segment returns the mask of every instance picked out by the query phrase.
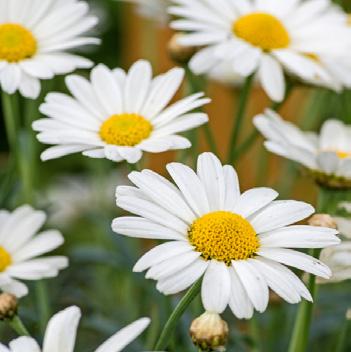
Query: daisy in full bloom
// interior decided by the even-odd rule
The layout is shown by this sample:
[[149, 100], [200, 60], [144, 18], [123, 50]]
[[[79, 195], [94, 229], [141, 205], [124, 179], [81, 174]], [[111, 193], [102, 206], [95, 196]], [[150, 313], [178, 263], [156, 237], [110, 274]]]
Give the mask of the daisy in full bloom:
[[46, 216], [44, 212], [35, 210], [29, 206], [25, 205], [18, 208], [11, 213], [4, 210], [0, 210], [0, 290], [11, 293], [19, 297], [26, 295], [29, 292], [27, 286], [18, 280], [38, 280], [57, 276], [59, 271], [67, 267], [68, 261], [66, 257], [61, 256], [37, 257], [55, 249], [63, 244], [64, 240], [62, 235], [56, 230], [47, 230], [36, 234], [46, 221]]
[[331, 119], [326, 121], [323, 125], [319, 136], [311, 132], [303, 132], [291, 123], [285, 121], [276, 113], [270, 110], [266, 110], [264, 114], [259, 115], [254, 118], [254, 124], [267, 140], [264, 146], [271, 152], [289, 159], [296, 161], [312, 171], [318, 182], [323, 183], [327, 183], [332, 187], [345, 186], [351, 183], [351, 127], [338, 120]]
[[208, 121], [208, 116], [202, 112], [192, 113], [190, 111], [206, 104], [211, 100], [203, 97], [204, 93], [196, 93], [167, 107], [169, 103], [182, 83], [184, 70], [180, 68], [175, 68], [152, 79], [152, 69], [149, 62], [140, 60], [131, 67], [128, 73], [119, 68], [112, 70], [101, 64], [92, 69], [90, 82], [84, 78], [76, 75], [66, 76], [66, 85], [74, 97], [59, 93], [50, 93], [40, 108], [41, 112], [50, 117], [35, 121], [33, 125], [34, 130], [40, 132], [37, 137], [43, 143], [57, 145], [46, 150], [41, 156], [42, 160], [47, 160], [78, 152], [82, 152], [86, 156], [97, 158], [105, 158], [118, 162], [124, 160], [130, 163], [135, 163], [139, 161], [143, 152], [157, 153], [172, 150], [189, 148], [191, 144], [188, 139], [178, 135], [178, 133], [200, 126]]
[[323, 1], [313, 0], [220, 0], [216, 1], [202, 0], [172, 0], [174, 6], [169, 7], [169, 13], [179, 17], [170, 24], [173, 29], [189, 33], [180, 39], [180, 44], [198, 47], [203, 47], [193, 57], [189, 64], [191, 69], [197, 74], [206, 73], [221, 61], [229, 61], [234, 71], [242, 76], [246, 77], [256, 73], [264, 89], [271, 99], [275, 101], [283, 101], [285, 90], [284, 71], [290, 73], [304, 81], [336, 89], [340, 89], [345, 82], [350, 83], [350, 73], [348, 68], [350, 39], [350, 29], [346, 24], [346, 14], [328, 0]]
[[[30, 337], [20, 337], [10, 342], [9, 348], [0, 343], [1, 352], [73, 352], [75, 344], [77, 330], [81, 314], [80, 308], [73, 306], [61, 311], [53, 316], [49, 321], [46, 330], [43, 343], [43, 348], [41, 349], [36, 341]], [[111, 337], [95, 350], [95, 352], [117, 352], [121, 351], [130, 343], [144, 331], [150, 322], [149, 318], [142, 318], [138, 320], [122, 329]]]
[[325, 278], [330, 277], [330, 269], [318, 260], [291, 248], [322, 248], [339, 243], [336, 230], [328, 228], [299, 225], [291, 225], [309, 216], [315, 211], [312, 206], [303, 202], [289, 200], [285, 201], [276, 201], [278, 193], [268, 188], [255, 188], [240, 194], [238, 177], [233, 167], [228, 165], [222, 166], [218, 158], [211, 153], [204, 153], [198, 157], [197, 172], [180, 163], [169, 163], [166, 168], [177, 186], [150, 170], [130, 173], [129, 178], [135, 186], [119, 186], [116, 192], [118, 206], [138, 216], [128, 216], [115, 219], [112, 226], [116, 233], [133, 237], [169, 240], [147, 252], [135, 265], [134, 272], [141, 272], [147, 270], [146, 278], [157, 280], [157, 289], [164, 294], [174, 294], [186, 289], [203, 276], [201, 292], [204, 308], [210, 312], [222, 313], [228, 305], [238, 318], [251, 318], [255, 309], [261, 313], [266, 309], [269, 297], [269, 287], [289, 303], [297, 303], [303, 298], [311, 300], [311, 295], [297, 276], [284, 265], [291, 266]]
[[73, 71], [78, 68], [87, 68], [92, 66], [92, 62], [82, 57], [68, 53], [65, 51], [89, 44], [98, 44], [100, 40], [83, 35], [97, 23], [97, 18], [88, 14], [89, 8], [87, 2], [75, 0], [2, 0], [0, 3], [0, 80], [1, 88], [10, 95], [17, 90], [25, 97], [36, 99], [40, 92], [40, 79], [51, 79], [57, 74], [65, 74]]

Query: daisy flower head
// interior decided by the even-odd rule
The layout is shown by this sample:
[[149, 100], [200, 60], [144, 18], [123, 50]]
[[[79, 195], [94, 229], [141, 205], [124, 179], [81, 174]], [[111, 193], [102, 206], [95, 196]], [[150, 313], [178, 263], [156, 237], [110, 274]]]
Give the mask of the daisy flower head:
[[5, 210], [0, 210], [0, 290], [21, 297], [27, 294], [28, 290], [27, 286], [18, 280], [37, 280], [54, 277], [58, 275], [59, 270], [66, 268], [68, 265], [68, 259], [63, 256], [38, 257], [53, 250], [63, 244], [64, 240], [62, 234], [55, 230], [48, 230], [38, 233], [40, 229], [44, 224], [46, 220], [46, 216], [44, 212], [35, 210], [28, 205], [24, 205], [16, 209], [11, 213]]
[[210, 100], [203, 97], [204, 93], [197, 93], [183, 99], [167, 107], [169, 103], [182, 83], [184, 70], [180, 68], [175, 68], [152, 79], [152, 67], [149, 62], [141, 60], [134, 63], [127, 73], [119, 68], [112, 70], [101, 64], [95, 67], [91, 72], [90, 81], [77, 75], [66, 76], [66, 84], [73, 97], [59, 93], [51, 93], [46, 96], [45, 103], [40, 106], [40, 111], [49, 117], [34, 122], [33, 129], [40, 132], [37, 137], [40, 142], [55, 145], [42, 153], [41, 157], [43, 161], [78, 152], [93, 158], [105, 158], [117, 162], [124, 160], [130, 163], [135, 163], [139, 161], [143, 152], [157, 153], [172, 150], [189, 148], [191, 144], [188, 139], [178, 135], [178, 133], [200, 126], [208, 121], [207, 114], [199, 112], [191, 113], [192, 110], [207, 104]]
[[335, 188], [351, 187], [351, 127], [338, 120], [331, 119], [326, 121], [323, 125], [319, 135], [311, 132], [306, 132], [302, 131], [291, 123], [285, 121], [276, 113], [270, 110], [266, 110], [264, 114], [259, 115], [254, 118], [254, 123], [256, 127], [267, 140], [264, 144], [267, 150], [273, 153], [298, 162], [311, 171], [311, 173], [318, 183], [322, 184]]
[[303, 298], [311, 301], [311, 295], [296, 275], [284, 265], [291, 266], [325, 278], [330, 277], [330, 269], [318, 260], [291, 248], [321, 248], [340, 243], [335, 229], [292, 224], [311, 215], [314, 211], [312, 206], [303, 202], [289, 200], [285, 201], [276, 201], [278, 193], [268, 188], [256, 188], [240, 193], [238, 177], [233, 167], [228, 165], [222, 166], [218, 158], [210, 152], [199, 155], [196, 172], [181, 163], [169, 163], [167, 169], [176, 185], [150, 170], [130, 173], [129, 178], [135, 186], [119, 186], [116, 191], [117, 203], [119, 207], [136, 215], [116, 218], [112, 226], [116, 233], [132, 237], [159, 239], [168, 241], [154, 248], [141, 257], [134, 267], [135, 273], [147, 270], [146, 278], [157, 280], [157, 289], [164, 294], [175, 294], [186, 289], [203, 276], [201, 292], [204, 309], [210, 312], [222, 313], [228, 305], [238, 318], [251, 318], [255, 309], [261, 313], [268, 307], [269, 287], [290, 303], [297, 303]]
[[[8, 348], [0, 343], [0, 350], [3, 352], [27, 352], [31, 351], [40, 352], [73, 352], [74, 348], [79, 321], [81, 317], [81, 312], [79, 308], [75, 306], [72, 306], [57, 313], [49, 320], [45, 333], [42, 350], [34, 339], [30, 337], [21, 337], [11, 341]], [[95, 350], [95, 352], [117, 352], [121, 351], [146, 329], [150, 322], [149, 318], [142, 318], [138, 320], [122, 329], [111, 337]]]
[[88, 5], [85, 1], [73, 0], [12, 0], [0, 2], [0, 78], [1, 88], [6, 92], [11, 94], [18, 90], [24, 97], [36, 99], [40, 92], [40, 79], [51, 79], [58, 74], [65, 74], [73, 71], [78, 68], [88, 68], [92, 66], [92, 62], [82, 57], [65, 52], [87, 44], [98, 44], [100, 40], [83, 35], [97, 24], [97, 17], [88, 15], [89, 9]]
[[[180, 39], [180, 44], [185, 45], [203, 47], [193, 57], [189, 64], [191, 70], [197, 74], [207, 73], [221, 61], [228, 61], [235, 72], [245, 77], [257, 73], [259, 81], [270, 98], [275, 101], [282, 101], [285, 94], [285, 85], [284, 70], [304, 81], [340, 90], [341, 83], [337, 78], [343, 78], [342, 74], [333, 74], [340, 69], [336, 67], [339, 59], [346, 62], [349, 57], [350, 29], [346, 24], [346, 14], [328, 0], [321, 1], [317, 0], [221, 0], [217, 1], [201, 0], [172, 0], [173, 6], [169, 7], [169, 13], [177, 17], [171, 24], [171, 28], [188, 33]], [[329, 62], [326, 67], [324, 61]]]

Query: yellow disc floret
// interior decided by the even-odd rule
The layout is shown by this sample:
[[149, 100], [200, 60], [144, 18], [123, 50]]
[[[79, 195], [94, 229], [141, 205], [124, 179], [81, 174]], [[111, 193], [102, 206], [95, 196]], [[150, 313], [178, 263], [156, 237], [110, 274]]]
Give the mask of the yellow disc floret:
[[1, 272], [5, 271], [8, 266], [11, 265], [12, 261], [11, 255], [8, 252], [8, 251], [1, 246], [0, 247], [0, 272]]
[[195, 247], [196, 251], [201, 252], [204, 259], [207, 260], [213, 259], [224, 262], [229, 266], [232, 260], [242, 260], [250, 258], [256, 253], [259, 247], [259, 242], [255, 231], [250, 223], [240, 215], [225, 211], [217, 211], [205, 215], [195, 221], [189, 229], [188, 234], [190, 243]]
[[151, 124], [148, 120], [141, 116], [137, 114], [121, 114], [113, 115], [106, 120], [102, 125], [100, 129], [100, 136], [105, 143], [121, 146], [134, 146], [138, 144], [145, 139], [149, 137], [151, 133], [153, 128]]
[[337, 156], [341, 159], [350, 158], [351, 156], [351, 152], [340, 151], [336, 151]]
[[10, 23], [0, 24], [0, 60], [4, 60], [10, 62], [16, 62], [32, 57], [36, 53], [37, 49], [37, 42], [32, 33], [27, 29], [20, 24]]
[[250, 13], [252, 14], [245, 15], [236, 20], [233, 25], [233, 33], [238, 37], [248, 42], [254, 46], [258, 47], [266, 51], [285, 48], [289, 46], [290, 42], [290, 35], [281, 21], [273, 15], [265, 13]]

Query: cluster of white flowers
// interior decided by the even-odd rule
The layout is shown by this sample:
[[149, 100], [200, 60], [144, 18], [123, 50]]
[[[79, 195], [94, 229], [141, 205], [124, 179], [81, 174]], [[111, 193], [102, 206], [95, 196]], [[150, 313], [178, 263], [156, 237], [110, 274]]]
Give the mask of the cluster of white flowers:
[[[256, 311], [264, 313], [269, 302], [269, 288], [293, 305], [304, 299], [312, 302], [312, 296], [302, 281], [288, 266], [327, 279], [333, 274], [324, 261], [334, 270], [332, 281], [340, 281], [351, 277], [350, 241], [340, 242], [337, 229], [297, 224], [314, 213], [314, 208], [307, 203], [290, 200], [277, 200], [278, 193], [270, 188], [255, 188], [241, 192], [237, 173], [232, 165], [222, 165], [218, 157], [211, 153], [198, 155], [196, 171], [186, 165], [174, 162], [166, 166], [173, 182], [149, 169], [131, 172], [128, 176], [133, 185], [116, 187], [117, 206], [135, 215], [119, 217], [113, 221], [112, 228], [116, 233], [130, 237], [166, 240], [142, 256], [132, 269], [136, 272], [146, 271], [146, 278], [157, 281], [156, 288], [166, 295], [180, 293], [202, 278], [201, 295], [204, 310], [221, 314], [228, 306], [237, 318], [250, 319]], [[170, 27], [186, 33], [179, 38], [181, 45], [196, 47], [197, 51], [189, 62], [190, 69], [195, 73], [239, 81], [255, 75], [271, 99], [278, 102], [284, 100], [287, 78], [338, 90], [351, 86], [351, 34], [346, 14], [329, 0], [190, 0], [152, 1], [132, 0], [140, 5], [140, 11], [144, 15], [167, 18], [165, 8], [174, 17]], [[111, 69], [100, 63], [92, 69], [89, 79], [73, 74], [66, 76], [65, 81], [69, 94], [49, 92], [39, 110], [46, 117], [33, 122], [38, 141], [51, 146], [40, 155], [44, 161], [75, 153], [94, 158], [105, 158], [114, 162], [138, 163], [144, 152], [154, 153], [191, 148], [191, 141], [179, 134], [208, 123], [208, 114], [196, 110], [211, 102], [202, 91], [172, 102], [183, 81], [185, 69], [176, 67], [153, 78], [151, 63], [140, 59], [126, 71], [120, 68]], [[99, 40], [87, 34], [97, 22], [96, 17], [89, 15], [88, 3], [77, 0], [0, 0], [0, 82], [2, 90], [10, 94], [18, 91], [25, 97], [36, 99], [40, 91], [40, 79], [51, 79], [58, 74], [68, 74], [79, 68], [89, 68], [94, 65], [90, 60], [65, 51], [89, 44], [98, 44]], [[351, 127], [337, 120], [328, 120], [323, 124], [320, 135], [303, 132], [270, 109], [254, 118], [254, 124], [267, 140], [264, 144], [269, 151], [297, 162], [307, 168], [319, 183], [334, 187], [351, 187]], [[21, 297], [28, 293], [27, 286], [18, 280], [37, 280], [54, 277], [69, 264], [65, 256], [38, 257], [62, 245], [64, 238], [57, 230], [46, 230], [38, 234], [46, 219], [46, 214], [25, 204], [12, 212], [0, 211], [0, 290]], [[72, 352], [81, 311], [76, 307], [70, 307], [51, 318], [47, 328], [42, 349], [31, 337], [21, 337], [10, 342], [9, 349], [0, 343], [0, 350], [6, 352]], [[142, 318], [117, 333], [98, 348], [95, 352], [119, 352], [149, 325], [149, 318]], [[296, 249], [324, 248], [319, 260]], [[349, 236], [350, 222], [337, 218], [342, 235]]]

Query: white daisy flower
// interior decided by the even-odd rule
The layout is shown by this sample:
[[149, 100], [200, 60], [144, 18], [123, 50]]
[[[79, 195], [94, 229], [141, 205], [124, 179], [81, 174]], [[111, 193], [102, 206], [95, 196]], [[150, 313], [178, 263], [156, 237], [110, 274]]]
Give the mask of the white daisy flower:
[[169, 8], [169, 13], [180, 18], [171, 23], [171, 28], [189, 33], [179, 40], [182, 45], [198, 46], [203, 47], [192, 59], [189, 64], [191, 69], [197, 74], [206, 73], [221, 61], [229, 61], [234, 71], [242, 76], [246, 77], [256, 72], [264, 89], [271, 99], [275, 101], [283, 101], [285, 88], [284, 70], [307, 82], [314, 83], [336, 89], [340, 89], [342, 85], [339, 79], [344, 77], [346, 81], [350, 82], [350, 70], [343, 69], [343, 74], [336, 75], [336, 71], [341, 71], [341, 63], [349, 62], [350, 29], [346, 24], [346, 14], [328, 0], [321, 1], [317, 0], [221, 0], [217, 1], [201, 0], [171, 0], [176, 5]]
[[177, 134], [199, 126], [209, 121], [206, 113], [190, 113], [190, 111], [210, 102], [202, 93], [197, 93], [166, 107], [174, 96], [182, 82], [184, 74], [184, 70], [180, 68], [175, 68], [153, 79], [151, 66], [149, 62], [141, 60], [133, 65], [127, 74], [119, 68], [112, 70], [101, 64], [95, 67], [91, 73], [91, 82], [80, 76], [72, 75], [66, 77], [66, 85], [74, 97], [59, 93], [50, 93], [46, 98], [45, 103], [40, 106], [40, 111], [50, 118], [38, 120], [33, 123], [34, 130], [39, 131], [38, 138], [42, 143], [57, 145], [46, 150], [41, 156], [42, 160], [47, 160], [56, 158], [76, 152], [81, 152], [86, 156], [97, 158], [105, 158], [118, 162], [124, 160], [130, 163], [135, 163], [140, 160], [143, 152], [157, 153], [172, 150], [189, 148], [191, 144], [188, 139]]
[[267, 109], [264, 114], [260, 114], [254, 118], [254, 124], [267, 140], [264, 144], [267, 149], [271, 152], [289, 159], [296, 161], [312, 171], [319, 182], [324, 183], [328, 183], [332, 186], [344, 185], [351, 182], [351, 127], [338, 120], [331, 119], [326, 121], [323, 125], [319, 136], [311, 132], [303, 132], [291, 123], [284, 121], [277, 113]]
[[330, 268], [332, 272], [332, 277], [328, 280], [318, 279], [317, 283], [333, 283], [351, 279], [351, 241], [342, 241], [339, 245], [328, 248], [322, 250], [320, 257]]
[[65, 51], [89, 44], [98, 44], [100, 40], [82, 35], [97, 24], [97, 18], [88, 14], [89, 8], [87, 2], [75, 0], [2, 0], [0, 4], [0, 81], [2, 89], [10, 95], [17, 90], [25, 97], [36, 99], [40, 92], [40, 79], [51, 79], [57, 74], [65, 74], [73, 71], [78, 68], [87, 68], [92, 66], [92, 62], [82, 57], [68, 53]]
[[63, 244], [64, 240], [63, 236], [57, 230], [47, 230], [37, 234], [39, 230], [45, 222], [46, 216], [44, 212], [35, 210], [27, 205], [18, 208], [11, 213], [4, 210], [0, 210], [0, 290], [6, 292], [11, 293], [19, 297], [26, 295], [29, 292], [27, 286], [18, 280], [37, 280], [54, 277], [58, 275], [59, 270], [66, 268], [68, 264], [67, 258], [62, 256], [37, 257], [53, 250]]
[[322, 248], [339, 243], [336, 230], [328, 228], [299, 225], [290, 225], [311, 215], [314, 211], [313, 207], [306, 203], [289, 200], [285, 201], [274, 201], [278, 194], [274, 190], [267, 188], [255, 188], [240, 194], [238, 178], [234, 168], [228, 165], [222, 166], [217, 157], [210, 153], [204, 153], [198, 157], [197, 173], [187, 166], [179, 163], [169, 163], [167, 169], [177, 186], [150, 170], [139, 172], [132, 172], [128, 177], [137, 187], [127, 186], [117, 187], [117, 206], [137, 215], [136, 217], [120, 217], [114, 220], [112, 227], [116, 233], [132, 237], [169, 240], [146, 253], [135, 265], [134, 272], [147, 270], [146, 278], [157, 280], [157, 289], [164, 294], [174, 294], [186, 289], [203, 276], [201, 296], [204, 307], [207, 311], [222, 313], [228, 304], [235, 315], [239, 318], [251, 318], [255, 309], [261, 313], [268, 307], [269, 287], [289, 303], [298, 303], [302, 298], [312, 300], [311, 295], [297, 276], [284, 265], [291, 266], [328, 279], [331, 274], [329, 268], [313, 257], [289, 248]]
[[[42, 350], [34, 339], [30, 337], [21, 337], [11, 341], [8, 348], [0, 343], [1, 352], [73, 352], [75, 344], [77, 330], [80, 318], [81, 318], [81, 312], [79, 308], [75, 306], [73, 306], [61, 311], [53, 316], [49, 321], [46, 330]], [[95, 350], [95, 352], [120, 352], [146, 329], [150, 322], [150, 318], [142, 318], [138, 320], [122, 329], [111, 337]]]
[[159, 24], [164, 25], [167, 23], [168, 19], [167, 7], [170, 3], [170, 0], [119, 0], [124, 1], [136, 4], [138, 14], [143, 17], [157, 21]]

